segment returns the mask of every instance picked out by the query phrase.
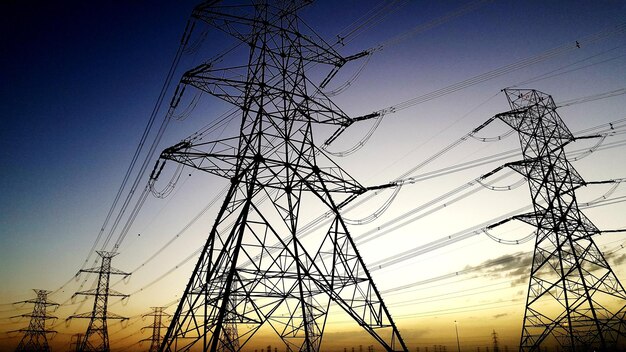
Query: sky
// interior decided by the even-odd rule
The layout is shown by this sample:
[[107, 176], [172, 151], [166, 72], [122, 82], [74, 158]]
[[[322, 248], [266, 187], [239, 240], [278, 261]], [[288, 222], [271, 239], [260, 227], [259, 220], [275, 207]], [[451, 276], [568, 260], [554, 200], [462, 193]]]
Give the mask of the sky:
[[[454, 348], [457, 328], [462, 351], [492, 345], [492, 332], [496, 329], [501, 345], [518, 345], [533, 244], [505, 245], [474, 231], [501, 218], [530, 210], [529, 188], [519, 175], [501, 170], [486, 188], [469, 182], [507, 162], [520, 159], [518, 139], [499, 121], [478, 132], [478, 137], [506, 136], [490, 143], [470, 138], [443, 154], [438, 153], [496, 114], [509, 110], [503, 87], [533, 88], [552, 95], [562, 118], [575, 136], [626, 117], [625, 94], [583, 102], [582, 98], [622, 90], [626, 81], [626, 4], [622, 1], [583, 2], [507, 1], [370, 1], [314, 2], [303, 10], [300, 17], [330, 44], [349, 34], [337, 51], [346, 56], [374, 48], [372, 56], [346, 64], [328, 88], [333, 89], [351, 83], [332, 100], [352, 117], [392, 107], [362, 148], [349, 156], [332, 158], [363, 185], [378, 185], [411, 176], [419, 181], [404, 185], [385, 212], [366, 225], [353, 221], [350, 230], [410, 350], [442, 344]], [[90, 311], [92, 300], [70, 299], [75, 291], [92, 288], [94, 277], [84, 274], [73, 280], [79, 269], [98, 265], [89, 254], [96, 241], [160, 93], [195, 1], [147, 1], [102, 3], [76, 2], [27, 4], [11, 0], [0, 5], [2, 33], [0, 104], [2, 118], [0, 164], [0, 347], [13, 349], [20, 337], [6, 332], [26, 327], [29, 320], [8, 317], [28, 313], [32, 306], [10, 304], [34, 297], [31, 289], [51, 290], [50, 300], [62, 304], [56, 312], [54, 350], [66, 350], [72, 333], [84, 332], [86, 322], [75, 319], [66, 325], [67, 316]], [[173, 192], [163, 199], [149, 195], [118, 250], [112, 266], [134, 274], [126, 281], [113, 280], [115, 290], [132, 295], [124, 303], [112, 298], [110, 310], [131, 320], [109, 323], [111, 346], [115, 351], [148, 349], [139, 327], [150, 325], [150, 318], [140, 318], [154, 306], [168, 305], [180, 297], [221, 201], [227, 180], [185, 168]], [[567, 146], [575, 168], [588, 181], [626, 177], [621, 134], [607, 137], [596, 151], [595, 140], [580, 141]], [[618, 200], [588, 207], [582, 210], [601, 230], [625, 228], [624, 186], [599, 185], [582, 188], [577, 196], [582, 205], [606, 198]], [[185, 138], [231, 109], [227, 104], [205, 93], [196, 104], [187, 95], [180, 105], [195, 107], [184, 119], [172, 121], [156, 148], [157, 152]], [[222, 35], [198, 25], [190, 42], [204, 38], [199, 48], [184, 54], [172, 80], [230, 45]], [[355, 329], [346, 316], [332, 310], [325, 336], [327, 349], [337, 351], [357, 346]], [[595, 239], [620, 280], [626, 276], [623, 233], [610, 233]], [[365, 121], [352, 126], [329, 149], [332, 153], [349, 149], [367, 135], [375, 122]], [[355, 220], [376, 212], [392, 196], [393, 190], [383, 190], [343, 216]], [[527, 237], [534, 229], [514, 221], [490, 232], [494, 236], [510, 240]], [[454, 173], [440, 170], [512, 150], [500, 159]], [[237, 135], [237, 120], [213, 132], [207, 139]], [[137, 199], [136, 194], [106, 249], [110, 250]], [[380, 17], [367, 17], [371, 10], [387, 6]], [[210, 202], [214, 202], [189, 228], [185, 228]], [[329, 132], [319, 128], [315, 135], [318, 142]], [[166, 105], [173, 95], [174, 83], [165, 94]], [[316, 218], [320, 213], [303, 213], [303, 220]], [[157, 125], [163, 120], [164, 108], [156, 116]], [[140, 191], [147, 182], [146, 174], [140, 181]], [[171, 163], [164, 175], [173, 173]]]

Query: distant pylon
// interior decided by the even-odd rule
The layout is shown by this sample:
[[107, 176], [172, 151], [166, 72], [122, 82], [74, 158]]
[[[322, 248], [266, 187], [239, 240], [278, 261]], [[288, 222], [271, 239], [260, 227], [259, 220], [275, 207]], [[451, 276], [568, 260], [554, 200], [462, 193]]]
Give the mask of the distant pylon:
[[84, 335], [83, 333], [77, 333], [72, 335], [70, 342], [70, 348], [67, 352], [80, 352], [80, 348]]
[[154, 352], [159, 351], [159, 347], [162, 341], [161, 334], [161, 329], [168, 327], [162, 323], [163, 316], [171, 316], [163, 311], [164, 307], [152, 307], [153, 312], [143, 315], [143, 317], [153, 317], [153, 324], [144, 327], [140, 330], [150, 329], [152, 330], [152, 334], [151, 338], [142, 340], [143, 341], [151, 341], [149, 352]]
[[94, 296], [94, 302], [92, 311], [71, 316], [67, 319], [79, 318], [90, 319], [88, 327], [80, 345], [79, 351], [84, 352], [88, 351], [109, 352], [109, 344], [107, 324], [107, 320], [112, 319], [125, 320], [129, 319], [107, 311], [109, 297], [120, 297], [125, 298], [129, 296], [110, 289], [109, 285], [110, 281], [110, 275], [131, 275], [111, 267], [111, 258], [118, 254], [114, 252], [98, 251], [98, 254], [101, 258], [101, 266], [94, 268], [81, 270], [81, 272], [94, 273], [98, 273], [98, 281], [96, 289], [77, 292], [73, 295], [90, 295]]
[[[230, 181], [229, 189], [165, 336], [161, 349], [166, 352], [195, 350], [216, 352], [222, 349], [240, 351], [261, 328], [275, 332], [289, 351], [319, 352], [331, 302], [341, 309], [357, 327], [363, 329], [385, 351], [408, 351], [340, 213], [344, 206], [368, 190], [332, 161], [314, 141], [313, 131], [315, 125], [325, 125], [336, 130], [330, 141], [354, 122], [381, 116], [377, 113], [354, 118], [349, 117], [320, 90], [347, 61], [368, 55], [363, 52], [344, 58], [303, 23], [296, 12], [311, 1], [249, 1], [242, 5], [210, 0], [197, 5], [192, 17], [234, 37], [238, 44], [213, 62], [207, 62], [184, 73], [178, 94], [190, 86], [233, 104], [240, 110], [242, 119], [238, 136], [205, 143], [191, 138], [163, 151], [160, 157], [226, 178]], [[301, 238], [304, 216], [320, 211], [328, 213], [328, 225], [313, 236]], [[328, 76], [317, 85], [305, 73], [311, 66], [330, 67]], [[172, 110], [180, 99], [177, 94], [172, 101]], [[156, 164], [153, 180], [162, 167]], [[222, 59], [228, 54], [230, 61]]]
[[495, 329], [494, 329], [492, 333], [493, 348], [493, 352], [499, 352], [499, 348], [498, 337], [496, 332]]
[[47, 296], [51, 291], [34, 289], [37, 298], [15, 303], [30, 303], [34, 304], [32, 313], [16, 316], [19, 317], [29, 317], [30, 320], [28, 328], [17, 330], [14, 332], [20, 332], [24, 334], [15, 351], [18, 352], [31, 352], [42, 351], [46, 352], [50, 350], [47, 338], [47, 334], [54, 334], [56, 331], [46, 329], [46, 321], [52, 319], [56, 319], [55, 316], [48, 315], [47, 310], [48, 307], [56, 307], [60, 305], [47, 300]]
[[578, 208], [575, 190], [587, 184], [567, 159], [564, 147], [576, 139], [565, 125], [556, 111], [556, 106], [551, 96], [534, 90], [506, 89], [505, 92], [512, 110], [495, 116], [519, 132], [524, 161], [507, 164], [528, 179], [534, 212], [514, 217], [537, 227], [536, 238], [520, 345], [520, 351], [539, 351], [543, 342], [556, 343], [567, 351], [614, 351], [623, 346], [626, 329], [626, 292], [593, 239], [593, 235], [601, 232]]

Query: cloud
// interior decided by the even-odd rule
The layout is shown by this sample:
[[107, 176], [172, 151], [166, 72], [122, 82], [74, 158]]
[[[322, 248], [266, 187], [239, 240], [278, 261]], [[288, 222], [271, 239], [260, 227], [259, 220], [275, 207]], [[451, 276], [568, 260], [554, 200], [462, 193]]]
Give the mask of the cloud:
[[466, 266], [463, 271], [466, 272], [477, 272], [481, 276], [491, 277], [492, 278], [507, 277], [512, 279], [512, 285], [527, 282], [530, 270], [532, 259], [532, 253], [521, 252], [510, 254], [506, 254], [496, 258], [489, 259], [478, 265], [472, 266]]
[[615, 252], [608, 252], [605, 257], [608, 260], [612, 260], [614, 265], [620, 265], [626, 261], [626, 254], [623, 254], [616, 257], [615, 254]]

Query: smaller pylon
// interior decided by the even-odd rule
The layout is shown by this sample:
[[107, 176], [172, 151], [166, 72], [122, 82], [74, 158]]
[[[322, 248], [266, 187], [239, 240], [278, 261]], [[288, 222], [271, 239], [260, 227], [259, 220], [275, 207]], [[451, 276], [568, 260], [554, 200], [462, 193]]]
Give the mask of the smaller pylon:
[[16, 352], [27, 351], [42, 351], [46, 352], [50, 351], [47, 335], [56, 333], [56, 331], [46, 329], [46, 320], [56, 319], [56, 317], [47, 314], [47, 307], [58, 307], [59, 304], [47, 301], [47, 296], [51, 291], [34, 289], [37, 297], [34, 299], [18, 302], [15, 303], [30, 303], [34, 304], [33, 310], [31, 314], [27, 314], [16, 316], [17, 317], [30, 317], [29, 327], [27, 328], [14, 331], [24, 333], [24, 334], [16, 349]]
[[151, 341], [149, 352], [158, 352], [162, 340], [161, 329], [164, 328], [168, 328], [162, 322], [163, 316], [169, 317], [171, 315], [162, 311], [166, 307], [151, 307], [152, 311], [151, 313], [143, 315], [143, 317], [153, 317], [153, 324], [148, 326], [143, 327], [141, 330], [142, 332], [146, 329], [151, 328], [152, 330], [152, 334], [151, 338], [142, 340], [140, 341]]
[[492, 335], [493, 345], [493, 352], [499, 352], [499, 348], [498, 337], [496, 332], [495, 329], [494, 329], [491, 335]]
[[98, 273], [98, 281], [96, 289], [78, 292], [73, 295], [94, 295], [94, 302], [92, 311], [71, 316], [67, 319], [80, 318], [91, 319], [84, 337], [80, 342], [78, 350], [82, 352], [88, 351], [109, 352], [109, 344], [107, 322], [110, 319], [127, 320], [128, 318], [117, 315], [108, 311], [108, 299], [112, 296], [126, 298], [130, 296], [110, 289], [109, 285], [111, 274], [128, 276], [130, 274], [111, 267], [111, 259], [119, 253], [112, 252], [98, 251], [98, 255], [102, 258], [100, 267], [80, 270], [81, 272], [94, 273]]
[[79, 352], [82, 340], [83, 340], [84, 334], [80, 333], [75, 333], [77, 334], [72, 335], [70, 342], [70, 348], [67, 352]]

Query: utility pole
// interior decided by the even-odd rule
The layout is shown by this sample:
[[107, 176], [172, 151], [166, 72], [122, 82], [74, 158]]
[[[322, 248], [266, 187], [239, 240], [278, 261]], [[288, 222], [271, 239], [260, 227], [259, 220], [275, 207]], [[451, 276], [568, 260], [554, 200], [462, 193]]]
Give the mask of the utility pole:
[[[227, 5], [217, 1], [206, 1], [194, 9], [191, 17], [235, 38], [237, 45], [229, 54], [228, 67], [222, 67], [224, 60], [209, 61], [185, 73], [170, 106], [170, 113], [175, 109], [185, 87], [198, 89], [232, 104], [242, 112], [239, 136], [206, 143], [191, 137], [161, 152], [161, 161], [169, 160], [226, 178], [231, 184], [164, 338], [161, 351], [198, 350], [216, 352], [225, 345], [239, 352], [262, 327], [277, 334], [289, 351], [319, 352], [330, 303], [339, 306], [353, 322], [372, 336], [382, 349], [389, 352], [408, 351], [339, 211], [369, 188], [361, 185], [330, 159], [314, 141], [312, 129], [320, 123], [337, 129], [327, 141], [327, 145], [353, 122], [381, 116], [379, 112], [351, 119], [320, 90], [347, 61], [366, 56], [366, 51], [345, 58], [304, 24], [296, 13], [310, 1], [254, 1], [246, 5]], [[302, 240], [301, 210], [305, 213], [307, 209], [323, 210], [328, 215], [324, 229]], [[313, 65], [330, 68], [330, 73], [318, 86], [304, 72]], [[163, 166], [157, 162], [151, 180], [156, 180]]]
[[512, 110], [495, 116], [518, 132], [524, 160], [507, 164], [511, 168], [521, 174], [528, 180], [534, 212], [513, 217], [536, 227], [536, 240], [531, 270], [519, 351], [539, 351], [543, 342], [555, 343], [566, 351], [586, 351], [590, 350], [613, 351], [623, 344], [626, 333], [626, 292], [592, 237], [602, 232], [579, 209], [575, 191], [580, 187], [596, 183], [608, 183], [612, 181], [586, 182], [568, 161], [564, 148], [569, 143], [581, 138], [595, 138], [599, 136], [574, 137], [556, 111], [556, 105], [551, 96], [534, 90], [520, 89], [504, 89]]
[[110, 350], [109, 345], [107, 321], [111, 319], [124, 320], [129, 319], [108, 311], [108, 301], [109, 297], [119, 297], [126, 298], [129, 296], [110, 289], [110, 275], [121, 275], [128, 276], [129, 274], [116, 269], [111, 266], [111, 259], [118, 254], [114, 252], [96, 251], [101, 258], [101, 266], [94, 268], [81, 270], [81, 272], [92, 273], [98, 274], [97, 288], [90, 290], [77, 292], [73, 295], [85, 295], [94, 296], [93, 311], [70, 316], [67, 320], [77, 318], [86, 319], [90, 319], [88, 327], [80, 345], [79, 351], [84, 352], [90, 351], [107, 352]]
[[163, 311], [164, 307], [152, 307], [152, 312], [148, 314], [143, 315], [143, 317], [153, 317], [153, 324], [142, 328], [142, 332], [146, 329], [150, 328], [152, 330], [152, 334], [151, 338], [142, 340], [143, 341], [151, 341], [149, 352], [158, 352], [161, 342], [161, 328], [168, 328], [162, 322], [163, 316], [171, 316]]
[[17, 317], [29, 317], [30, 321], [27, 328], [14, 331], [15, 332], [20, 332], [24, 334], [15, 351], [18, 352], [28, 352], [41, 351], [46, 352], [50, 351], [47, 335], [56, 333], [56, 331], [46, 329], [46, 321], [57, 318], [47, 314], [47, 307], [58, 307], [59, 304], [48, 301], [47, 296], [51, 291], [34, 289], [36, 295], [36, 299], [27, 300], [15, 303], [25, 303], [34, 304], [32, 313], [16, 316]]

